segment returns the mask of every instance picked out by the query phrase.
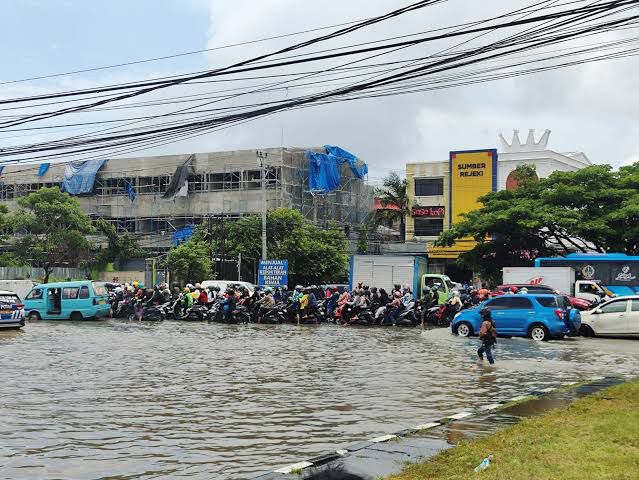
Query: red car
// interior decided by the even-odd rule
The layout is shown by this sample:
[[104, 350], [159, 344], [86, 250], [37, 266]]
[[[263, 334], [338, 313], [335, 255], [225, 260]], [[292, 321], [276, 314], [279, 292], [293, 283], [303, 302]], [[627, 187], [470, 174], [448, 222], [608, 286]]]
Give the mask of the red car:
[[[491, 296], [497, 296], [506, 294], [512, 290], [512, 287], [516, 287], [519, 290], [525, 287], [531, 295], [535, 293], [542, 294], [552, 294], [556, 290], [549, 286], [545, 285], [517, 284], [504, 284], [497, 287], [495, 291], [491, 292]], [[571, 305], [581, 311], [590, 310], [592, 307], [592, 302], [587, 300], [567, 295], [563, 295], [569, 299]]]

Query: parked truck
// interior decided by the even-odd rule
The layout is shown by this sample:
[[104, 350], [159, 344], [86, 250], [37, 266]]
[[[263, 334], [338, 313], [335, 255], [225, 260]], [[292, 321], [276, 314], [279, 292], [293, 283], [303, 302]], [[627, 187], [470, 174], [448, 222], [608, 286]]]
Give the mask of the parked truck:
[[585, 299], [595, 303], [611, 298], [614, 295], [596, 282], [591, 280], [576, 280], [576, 271], [571, 267], [503, 267], [503, 283], [508, 285], [513, 284], [542, 285], [548, 286], [562, 293]]
[[593, 282], [605, 290], [609, 296], [611, 292], [618, 296], [633, 295], [639, 293], [639, 256], [631, 256], [620, 253], [608, 253], [604, 254], [594, 253], [584, 254], [576, 253], [561, 257], [541, 258], [535, 259], [535, 267], [570, 267], [574, 269], [576, 281], [588, 281]]
[[380, 255], [353, 255], [350, 260], [349, 288], [351, 289], [359, 283], [365, 284], [372, 287], [383, 288], [389, 293], [395, 285], [410, 286], [415, 297], [420, 298], [425, 287], [437, 286], [439, 293], [440, 303], [444, 303], [452, 295], [453, 283], [446, 275], [426, 273], [427, 269], [426, 258], [419, 256], [404, 256], [398, 255], [394, 256]]

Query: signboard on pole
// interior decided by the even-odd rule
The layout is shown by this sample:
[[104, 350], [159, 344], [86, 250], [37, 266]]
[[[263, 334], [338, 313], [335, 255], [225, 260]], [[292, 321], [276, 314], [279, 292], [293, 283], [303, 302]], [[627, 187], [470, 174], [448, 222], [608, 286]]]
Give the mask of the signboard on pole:
[[261, 260], [260, 258], [258, 269], [258, 286], [288, 286], [288, 260]]

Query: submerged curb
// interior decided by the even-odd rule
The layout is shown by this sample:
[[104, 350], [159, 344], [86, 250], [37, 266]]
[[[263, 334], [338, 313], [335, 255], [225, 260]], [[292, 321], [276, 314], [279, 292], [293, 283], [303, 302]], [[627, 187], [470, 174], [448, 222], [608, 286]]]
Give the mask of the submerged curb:
[[268, 480], [283, 479], [292, 474], [301, 475], [305, 469], [323, 466], [341, 457], [377, 444], [404, 438], [419, 432], [423, 432], [455, 421], [465, 419], [489, 411], [497, 410], [511, 403], [542, 396], [571, 387], [579, 385], [588, 386], [607, 379], [611, 385], [623, 382], [617, 377], [592, 376], [581, 382], [561, 382], [558, 386], [532, 390], [527, 394], [518, 396], [496, 403], [481, 406], [471, 411], [463, 411], [435, 420], [414, 426], [394, 433], [383, 435], [367, 440], [355, 443], [346, 447], [325, 453], [307, 460], [291, 464], [254, 478], [254, 480]]

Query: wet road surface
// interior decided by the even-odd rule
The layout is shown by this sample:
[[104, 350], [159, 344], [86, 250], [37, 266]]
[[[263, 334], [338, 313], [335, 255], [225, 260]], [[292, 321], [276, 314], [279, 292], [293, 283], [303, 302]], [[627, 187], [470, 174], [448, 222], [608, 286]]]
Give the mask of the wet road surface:
[[3, 361], [0, 406], [0, 479], [70, 479], [247, 478], [348, 443], [393, 431], [466, 408], [511, 398], [529, 390], [583, 379], [593, 375], [636, 374], [639, 366], [639, 342], [630, 340], [576, 339], [539, 343], [524, 339], [500, 339], [495, 352], [497, 367], [478, 367], [474, 361], [478, 340], [453, 337], [448, 329], [361, 329], [330, 326], [314, 327], [165, 323], [151, 324], [108, 321], [78, 323], [62, 322], [30, 323], [20, 332], [0, 332], [0, 353]]

